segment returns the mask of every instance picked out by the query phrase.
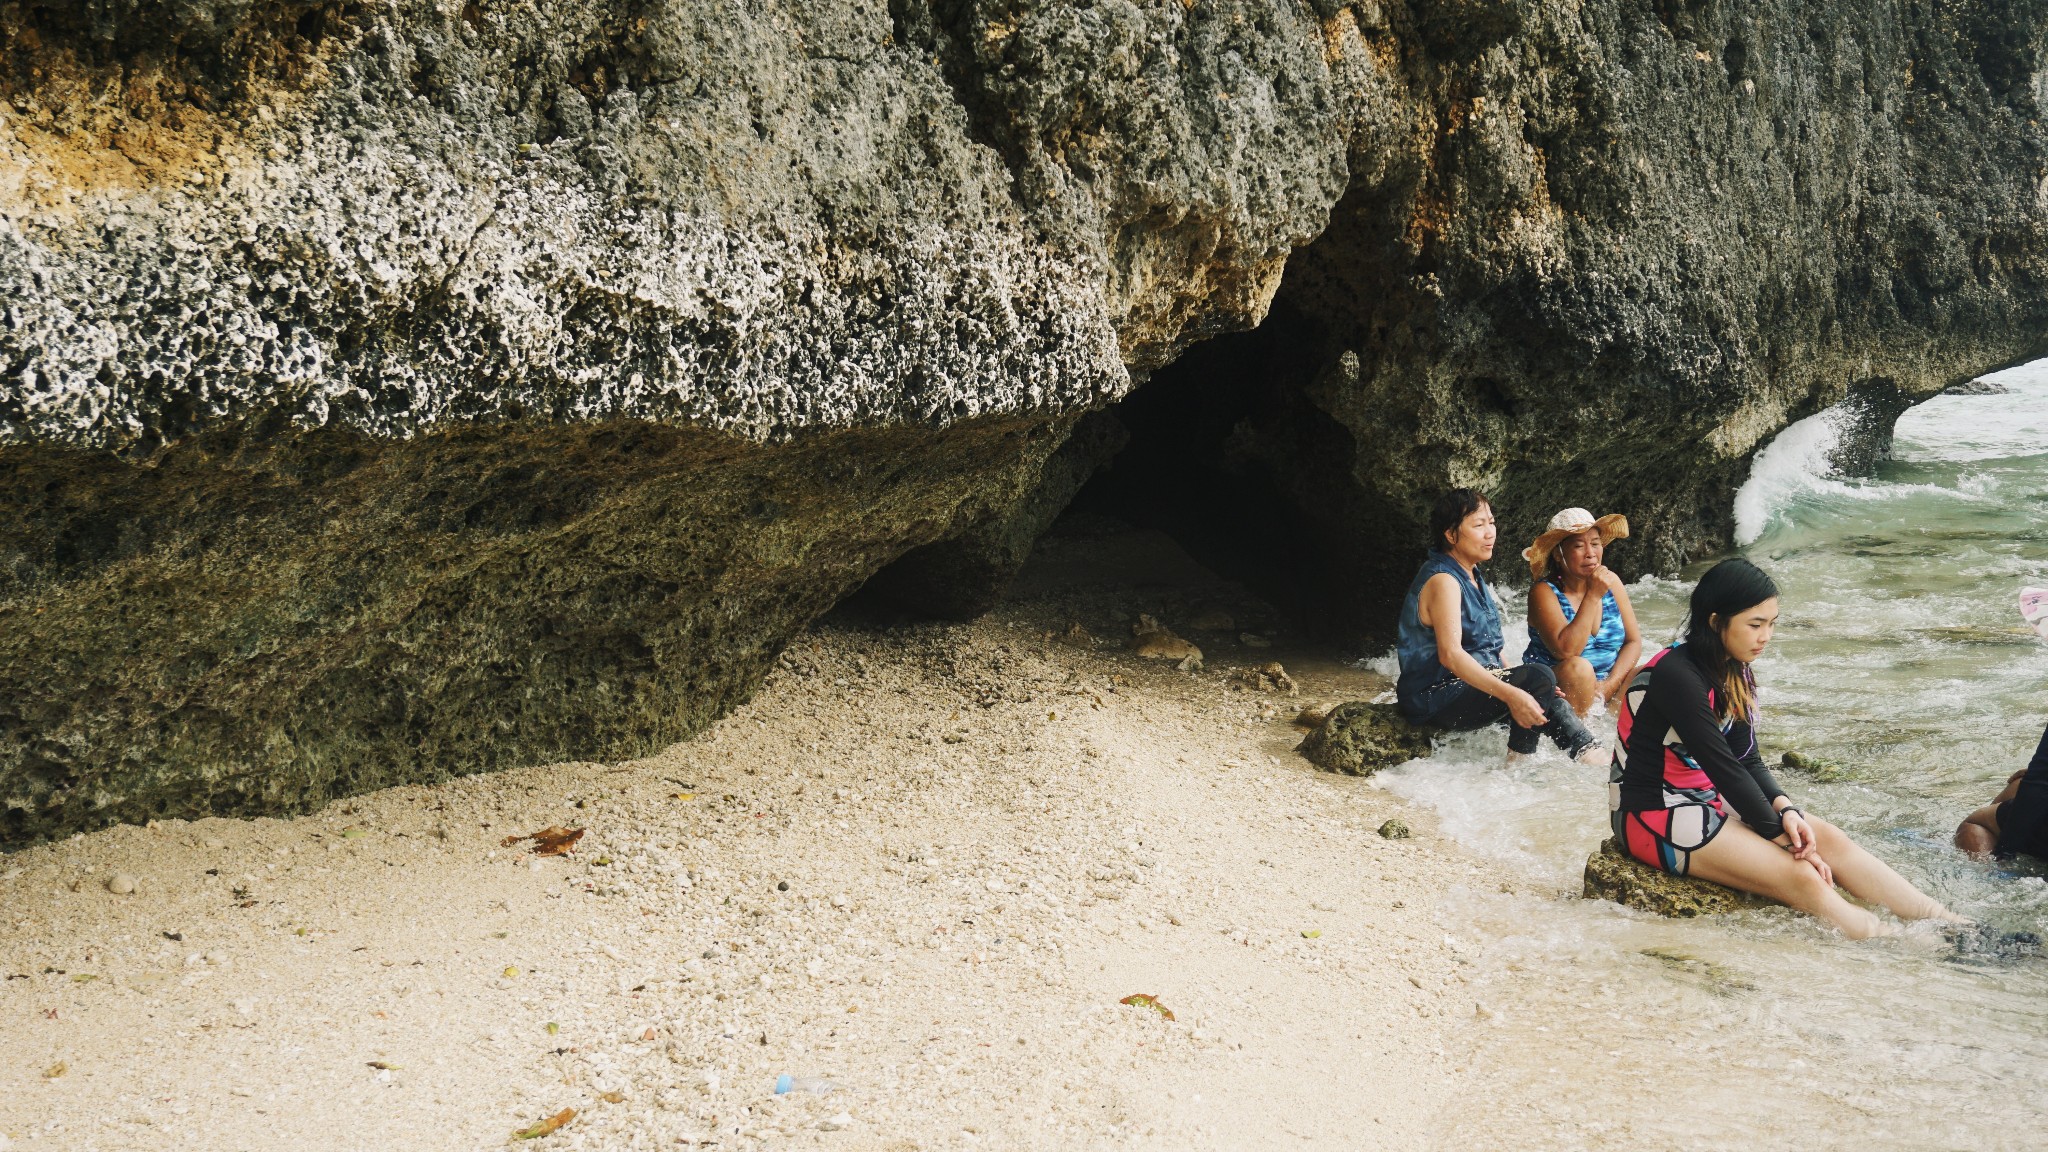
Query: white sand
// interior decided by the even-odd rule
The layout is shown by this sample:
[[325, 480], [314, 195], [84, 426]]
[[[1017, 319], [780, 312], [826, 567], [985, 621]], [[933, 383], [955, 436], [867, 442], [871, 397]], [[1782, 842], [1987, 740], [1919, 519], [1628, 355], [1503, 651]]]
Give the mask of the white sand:
[[[16, 1149], [482, 1149], [565, 1107], [577, 1118], [533, 1147], [812, 1146], [846, 1150], [972, 1147], [1365, 1148], [1432, 1145], [1490, 1028], [1458, 947], [1432, 913], [1450, 892], [1512, 883], [1432, 834], [1429, 820], [1364, 782], [1319, 774], [1292, 754], [1291, 701], [1231, 689], [1219, 660], [1202, 676], [1049, 639], [1063, 610], [1040, 602], [970, 626], [879, 631], [832, 625], [801, 639], [757, 699], [696, 739], [637, 763], [554, 765], [373, 794], [299, 820], [205, 820], [113, 829], [5, 857], [0, 930], [0, 1127]], [[1304, 700], [1368, 697], [1384, 683], [1340, 664], [1294, 664]], [[589, 830], [570, 858], [538, 860], [499, 840], [556, 823]], [[777, 1074], [828, 1076], [843, 1090], [775, 1097]], [[1374, 831], [1398, 814], [1416, 838], [1390, 842]], [[1117, 1001], [1155, 993], [1177, 1019]], [[133, 896], [106, 891], [116, 872], [140, 879]]]

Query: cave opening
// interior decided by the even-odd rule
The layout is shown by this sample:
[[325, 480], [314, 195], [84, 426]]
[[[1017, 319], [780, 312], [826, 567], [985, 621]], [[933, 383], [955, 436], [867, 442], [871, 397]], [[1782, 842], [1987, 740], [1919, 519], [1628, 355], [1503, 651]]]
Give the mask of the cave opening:
[[[1380, 649], [1391, 641], [1398, 595], [1414, 571], [1413, 524], [1394, 518], [1355, 477], [1356, 438], [1312, 398], [1357, 364], [1310, 314], [1289, 305], [1284, 296], [1256, 328], [1195, 343], [1112, 406], [1083, 416], [1048, 462], [1032, 494], [994, 519], [903, 555], [842, 601], [844, 614], [880, 623], [907, 618], [966, 620], [980, 616], [1005, 599], [1035, 594], [1020, 577], [1028, 557], [1094, 551], [1094, 594], [1140, 587], [1169, 570], [1234, 585], [1264, 606], [1257, 612], [1307, 646], [1336, 654]], [[1203, 597], [1156, 587], [1149, 612], [1199, 614]], [[1151, 577], [1104, 562], [1119, 550], [1145, 554]], [[1157, 554], [1161, 546], [1184, 557], [1178, 564]], [[1152, 533], [1151, 546], [1127, 537]]]
[[1298, 636], [1338, 649], [1354, 649], [1386, 629], [1372, 627], [1370, 600], [1353, 580], [1362, 562], [1350, 534], [1336, 530], [1350, 486], [1330, 483], [1305, 491], [1303, 476], [1339, 477], [1352, 469], [1353, 440], [1307, 398], [1303, 385], [1325, 371], [1328, 345], [1314, 321], [1282, 303], [1254, 330], [1219, 336], [1193, 346], [1108, 410], [1129, 438], [1124, 447], [1094, 472], [1070, 503], [1062, 520], [1100, 515], [1167, 535], [1201, 565], [1266, 600]]

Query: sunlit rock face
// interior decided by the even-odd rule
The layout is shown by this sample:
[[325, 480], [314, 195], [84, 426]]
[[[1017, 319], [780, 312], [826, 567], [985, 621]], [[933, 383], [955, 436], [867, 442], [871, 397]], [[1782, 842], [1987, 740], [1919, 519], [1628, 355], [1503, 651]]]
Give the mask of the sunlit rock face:
[[1666, 566], [1725, 540], [1728, 498], [1751, 450], [1783, 422], [1879, 377], [1914, 396], [2035, 350], [2044, 327], [2040, 4], [1659, 6], [1438, 0], [1406, 4], [1205, 0], [1131, 2], [562, 0], [85, 0], [0, 5], [0, 842], [156, 815], [297, 810], [359, 789], [557, 757], [622, 758], [685, 736], [746, 696], [787, 636], [885, 568], [884, 588], [957, 614], [987, 605], [1041, 527], [1125, 437], [1101, 418], [1137, 381], [1242, 404], [1178, 450], [1190, 466], [1258, 480], [1352, 603], [1348, 634], [1379, 609], [1422, 501], [1453, 479], [1493, 487], [1516, 535], [1563, 502], [1627, 511], [1639, 532], [1623, 567]]
[[783, 639], [903, 552], [979, 531], [1014, 556], [1058, 506], [1017, 518], [1074, 420], [1201, 336], [1258, 322], [1290, 252], [1316, 234], [1345, 185], [1342, 117], [1313, 12], [1289, 5], [1054, 6], [1008, 21], [1013, 49], [975, 16], [864, 3], [530, 2], [323, 4], [237, 0], [94, 0], [80, 5], [0, 4], [0, 298], [0, 802], [0, 838], [15, 841], [155, 814], [298, 809], [351, 790], [546, 758], [630, 756], [686, 735], [746, 695]]

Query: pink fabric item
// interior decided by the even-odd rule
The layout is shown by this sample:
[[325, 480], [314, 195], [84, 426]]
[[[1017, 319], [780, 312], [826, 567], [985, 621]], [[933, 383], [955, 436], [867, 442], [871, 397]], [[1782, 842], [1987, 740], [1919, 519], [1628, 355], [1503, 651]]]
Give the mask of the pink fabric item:
[[2022, 590], [2019, 597], [2021, 614], [2028, 625], [2034, 629], [2044, 640], [2048, 640], [2048, 589], [2029, 587]]

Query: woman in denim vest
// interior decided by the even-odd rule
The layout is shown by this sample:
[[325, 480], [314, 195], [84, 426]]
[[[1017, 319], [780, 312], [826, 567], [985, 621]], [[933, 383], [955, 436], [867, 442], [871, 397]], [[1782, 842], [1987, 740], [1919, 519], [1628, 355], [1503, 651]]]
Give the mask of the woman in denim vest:
[[1477, 566], [1493, 555], [1497, 531], [1489, 504], [1479, 492], [1460, 487], [1440, 497], [1430, 517], [1432, 548], [1408, 591], [1399, 620], [1397, 698], [1401, 712], [1414, 723], [1456, 730], [1478, 729], [1505, 719], [1510, 723], [1509, 757], [1535, 752], [1538, 734], [1546, 734], [1573, 758], [1587, 764], [1602, 764], [1608, 759], [1594, 736], [1578, 721], [1549, 668], [1529, 663], [1510, 670], [1502, 667], [1502, 626], [1498, 606]]

